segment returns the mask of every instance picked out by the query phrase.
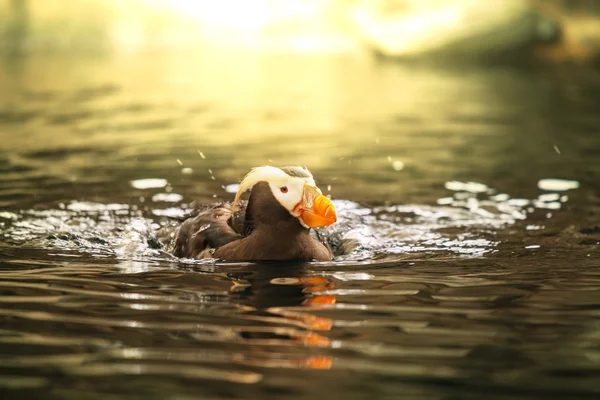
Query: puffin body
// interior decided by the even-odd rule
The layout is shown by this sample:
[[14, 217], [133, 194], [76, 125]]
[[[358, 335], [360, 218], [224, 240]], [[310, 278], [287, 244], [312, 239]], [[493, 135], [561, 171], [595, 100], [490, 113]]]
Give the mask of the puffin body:
[[[222, 204], [203, 211], [196, 211], [178, 227], [171, 239], [171, 252], [176, 256], [190, 258], [217, 258], [228, 261], [282, 261], [286, 260], [309, 261], [327, 261], [334, 257], [328, 245], [320, 242], [311, 235], [311, 229], [332, 224], [336, 221], [336, 213], [332, 203], [316, 186], [313, 178], [308, 170], [300, 167], [288, 167], [280, 168], [265, 166], [255, 168], [244, 178], [235, 197], [233, 204]], [[246, 190], [252, 190], [249, 199], [245, 206], [240, 208], [240, 197]]]

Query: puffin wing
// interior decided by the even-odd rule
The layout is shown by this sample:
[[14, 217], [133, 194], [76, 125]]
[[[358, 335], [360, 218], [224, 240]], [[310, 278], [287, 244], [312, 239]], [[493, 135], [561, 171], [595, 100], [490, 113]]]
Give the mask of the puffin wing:
[[243, 236], [248, 236], [252, 232], [253, 228], [251, 221], [246, 221], [246, 213], [248, 202], [241, 200], [238, 202], [238, 206], [234, 212], [230, 205], [229, 209], [231, 213], [230, 218], [226, 221], [232, 229], [237, 233]]
[[210, 249], [215, 249], [242, 237], [239, 233], [234, 230], [228, 223], [232, 218], [233, 214], [231, 207], [227, 204], [221, 204], [208, 209], [192, 213], [190, 217], [184, 221], [176, 231], [171, 246], [171, 252], [178, 257], [193, 258], [203, 258], [210, 257]]

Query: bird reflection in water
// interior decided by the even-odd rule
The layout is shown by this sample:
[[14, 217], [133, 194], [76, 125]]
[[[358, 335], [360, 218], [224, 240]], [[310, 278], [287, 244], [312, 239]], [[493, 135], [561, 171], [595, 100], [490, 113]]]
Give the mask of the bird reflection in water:
[[[299, 263], [259, 263], [248, 268], [244, 272], [227, 274], [233, 281], [231, 295], [235, 303], [249, 307], [252, 313], [267, 320], [276, 321], [278, 325], [288, 325], [295, 328], [285, 328], [261, 327], [249, 329], [239, 333], [243, 338], [256, 344], [274, 344], [286, 341], [312, 348], [328, 348], [332, 341], [322, 333], [332, 330], [333, 319], [311, 314], [311, 310], [318, 310], [324, 306], [335, 304], [335, 296], [317, 294], [320, 292], [334, 288], [335, 284], [323, 277], [313, 276], [308, 265]], [[303, 355], [297, 354], [286, 360], [277, 360], [289, 367], [320, 369], [331, 369], [333, 361], [330, 355]]]

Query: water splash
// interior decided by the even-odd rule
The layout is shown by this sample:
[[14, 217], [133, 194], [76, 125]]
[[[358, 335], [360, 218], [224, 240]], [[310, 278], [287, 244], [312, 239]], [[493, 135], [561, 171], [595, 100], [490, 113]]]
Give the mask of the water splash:
[[[316, 235], [327, 238], [339, 261], [378, 259], [416, 252], [448, 252], [459, 255], [478, 256], [494, 250], [497, 243], [489, 233], [526, 219], [534, 210], [558, 210], [568, 198], [557, 193], [544, 193], [533, 199], [511, 198], [509, 194], [499, 193], [483, 183], [451, 181], [444, 185], [453, 194], [437, 200], [437, 205], [384, 205], [373, 207], [364, 207], [354, 201], [334, 200], [339, 223], [317, 230]], [[132, 205], [114, 203], [108, 204], [74, 201], [53, 210], [28, 210], [17, 213], [1, 213], [0, 220], [4, 227], [3, 237], [11, 243], [82, 251], [96, 254], [123, 257], [160, 257], [165, 255], [154, 233], [161, 227], [183, 217], [190, 211], [185, 205], [169, 206], [182, 200], [182, 196], [174, 193], [159, 193], [152, 197], [153, 207], [145, 212]], [[538, 225], [528, 224], [526, 230], [540, 229]]]

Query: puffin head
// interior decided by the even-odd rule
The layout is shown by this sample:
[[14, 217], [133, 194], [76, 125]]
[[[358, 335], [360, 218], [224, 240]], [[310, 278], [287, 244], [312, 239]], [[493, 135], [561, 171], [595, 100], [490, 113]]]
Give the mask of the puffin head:
[[336, 211], [330, 199], [323, 195], [321, 191], [316, 185], [312, 175], [307, 169], [298, 166], [286, 167], [261, 166], [252, 169], [241, 182], [234, 200], [234, 209], [237, 208], [241, 195], [246, 191], [251, 189], [260, 182], [266, 182], [275, 200], [288, 211], [291, 216], [297, 218], [301, 225], [307, 228], [315, 228], [330, 225], [336, 222]]

